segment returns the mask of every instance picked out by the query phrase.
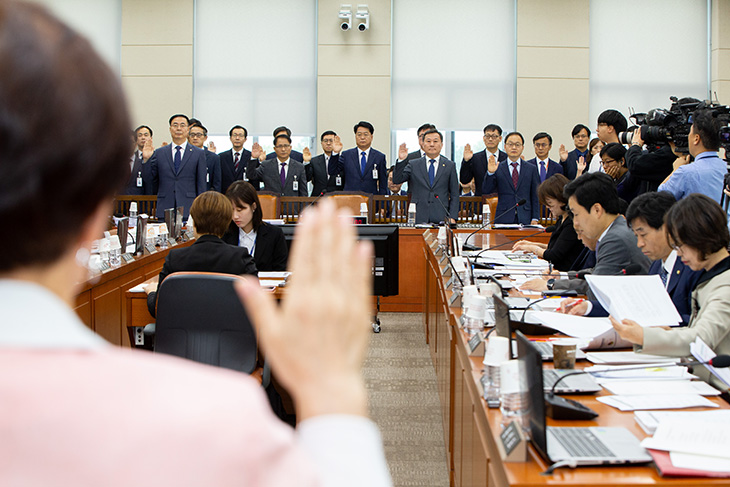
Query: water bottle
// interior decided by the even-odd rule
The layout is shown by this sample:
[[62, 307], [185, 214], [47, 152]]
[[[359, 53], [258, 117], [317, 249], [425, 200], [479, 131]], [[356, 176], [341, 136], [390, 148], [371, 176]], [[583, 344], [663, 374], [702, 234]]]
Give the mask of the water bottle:
[[491, 209], [489, 204], [485, 203], [483, 204], [482, 225], [484, 225], [486, 229], [491, 229]]
[[130, 203], [129, 210], [129, 228], [133, 228], [136, 227], [138, 213], [137, 202], [132, 202]]
[[111, 240], [109, 254], [109, 262], [112, 267], [119, 267], [121, 264], [121, 245], [120, 240], [118, 235], [112, 235]]
[[483, 393], [484, 398], [489, 408], [495, 408], [500, 407], [500, 392], [501, 376], [500, 365], [509, 359], [509, 339], [506, 337], [501, 337], [492, 335], [488, 340], [485, 350], [485, 355], [483, 363], [485, 365], [482, 377]]
[[110, 244], [110, 239], [105, 237], [105, 238], [100, 239], [99, 244], [99, 253], [100, 259], [102, 263], [106, 262], [107, 263], [109, 262]]
[[415, 226], [416, 222], [416, 204], [414, 203], [410, 203], [408, 207], [408, 213], [407, 226]]
[[451, 257], [451, 262], [454, 268], [458, 275], [453, 284], [453, 289], [456, 293], [456, 291], [461, 291], [462, 287], [462, 282], [464, 286], [470, 284], [469, 262], [465, 257], [459, 256]]
[[368, 215], [368, 210], [367, 203], [364, 203], [364, 202], [360, 204], [360, 216], [363, 217], [367, 217]]
[[486, 298], [478, 295], [470, 295], [469, 297], [468, 310], [464, 322], [464, 328], [469, 337], [472, 337], [484, 329], [484, 325], [486, 314]]
[[505, 427], [515, 421], [527, 435], [529, 425], [525, 424], [527, 402], [526, 397], [526, 388], [520, 370], [520, 362], [517, 360], [509, 360], [500, 364], [500, 408], [502, 415], [502, 426]]

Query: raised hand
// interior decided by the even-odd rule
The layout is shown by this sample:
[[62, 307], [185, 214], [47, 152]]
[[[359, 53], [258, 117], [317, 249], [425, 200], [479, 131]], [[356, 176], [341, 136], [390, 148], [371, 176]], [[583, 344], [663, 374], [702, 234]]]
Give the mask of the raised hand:
[[471, 145], [467, 143], [464, 148], [463, 157], [464, 161], [469, 161], [473, 156], [473, 152], [470, 146]]
[[304, 163], [308, 163], [311, 161], [312, 157], [310, 149], [307, 147], [305, 147], [302, 152], [303, 157], [303, 161]]
[[261, 157], [264, 153], [263, 149], [259, 143], [255, 142], [252, 147], [252, 151], [251, 152], [252, 158], [256, 159], [260, 159]]
[[151, 138], [145, 142], [145, 143], [142, 150], [142, 157], [144, 162], [146, 162], [152, 155], [154, 151], [153, 143]]
[[403, 161], [407, 159], [408, 153], [407, 147], [405, 143], [402, 143], [399, 147], [398, 155], [398, 159], [399, 161]]
[[559, 150], [560, 158], [561, 162], [565, 162], [567, 159], [569, 154], [564, 144], [560, 144]]
[[216, 153], [217, 150], [215, 145], [213, 141], [210, 141], [208, 144], [208, 148], [210, 152]]
[[498, 167], [498, 163], [496, 159], [493, 155], [490, 155], [488, 159], [488, 172], [491, 173], [497, 172], [496, 171]]
[[335, 138], [333, 144], [333, 152], [335, 153], [339, 153], [343, 150], [343, 145], [339, 136], [335, 136]]
[[586, 161], [584, 156], [580, 156], [578, 161], [577, 164], [577, 169], [576, 178], [582, 175], [584, 172], [586, 168]]

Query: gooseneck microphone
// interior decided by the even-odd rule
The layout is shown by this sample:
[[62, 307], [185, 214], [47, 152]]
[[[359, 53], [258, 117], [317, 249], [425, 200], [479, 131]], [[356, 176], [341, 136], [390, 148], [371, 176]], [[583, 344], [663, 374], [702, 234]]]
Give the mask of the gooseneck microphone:
[[444, 221], [445, 224], [450, 226], [451, 228], [450, 218], [451, 220], [450, 214], [448, 210], [441, 200], [438, 195], [434, 195], [436, 200], [437, 200], [444, 211], [445, 216]]
[[499, 214], [489, 221], [467, 236], [465, 240], [464, 239], [465, 244], [462, 246], [462, 250], [479, 250], [479, 248], [472, 245], [465, 243], [469, 241], [469, 238], [493, 223], [499, 218], [504, 215], [518, 207], [526, 204], [526, 199], [522, 198], [524, 199], [519, 200], [515, 205]]
[[505, 246], [511, 244], [518, 242], [519, 240], [523, 240], [540, 234], [545, 233], [545, 230], [541, 230], [523, 237], [521, 237], [518, 239], [508, 241], [498, 245], [492, 246], [486, 249], [483, 249], [473, 257], [477, 257], [484, 252]]

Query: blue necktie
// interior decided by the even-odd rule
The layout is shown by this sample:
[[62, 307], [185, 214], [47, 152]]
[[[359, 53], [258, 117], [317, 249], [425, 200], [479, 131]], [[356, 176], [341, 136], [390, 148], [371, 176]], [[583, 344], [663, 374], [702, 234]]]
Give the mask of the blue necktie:
[[541, 182], [544, 182], [546, 178], [546, 172], [545, 163], [544, 161], [540, 161], [540, 176]]
[[174, 167], [175, 173], [178, 173], [181, 162], [181, 151], [182, 147], [181, 146], [177, 146], [175, 147], [176, 151], [174, 158]]
[[429, 162], [429, 166], [428, 173], [430, 185], [433, 186], [434, 181], [435, 177], [435, 160], [430, 158]]
[[668, 273], [664, 266], [662, 265], [660, 268], [660, 272], [659, 274], [662, 281], [665, 287], [666, 287], [668, 278]]
[[365, 168], [367, 163], [366, 158], [366, 153], [363, 151], [361, 154], [361, 173], [364, 177], [365, 173]]

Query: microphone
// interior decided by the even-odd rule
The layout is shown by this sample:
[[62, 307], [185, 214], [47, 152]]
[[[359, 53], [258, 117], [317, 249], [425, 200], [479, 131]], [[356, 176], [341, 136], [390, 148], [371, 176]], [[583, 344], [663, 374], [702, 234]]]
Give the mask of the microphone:
[[436, 200], [437, 200], [444, 211], [445, 216], [444, 223], [452, 228], [455, 228], [456, 224], [452, 224], [455, 226], [451, 227], [450, 218], [451, 220], [450, 214], [446, 207], [445, 206], [442, 202], [438, 195], [434, 194]]
[[492, 246], [486, 249], [483, 249], [473, 257], [478, 257], [482, 253], [486, 251], [491, 250], [505, 246], [530, 237], [538, 235], [545, 232], [545, 230], [540, 230], [536, 232], [518, 239], [508, 241], [498, 245]]
[[[526, 199], [523, 198], [517, 202], [514, 206], [496, 216], [473, 232], [468, 235], [464, 241], [468, 242], [469, 238], [496, 221], [498, 218], [520, 206], [526, 204]], [[466, 243], [462, 246], [462, 250], [479, 250], [479, 248]]]
[[311, 206], [315, 205], [318, 201], [325, 193], [325, 191], [321, 191], [319, 195], [308, 205]]
[[551, 225], [547, 227], [546, 227], [544, 231], [547, 233], [552, 233], [557, 229], [558, 225]]
[[630, 264], [625, 268], [621, 270], [621, 274], [624, 275], [635, 275], [641, 272], [642, 268], [639, 264], [633, 263], [631, 264]]
[[[588, 269], [584, 269], [577, 271], [567, 271], [568, 278], [575, 279], [580, 279], [585, 280], [585, 276], [592, 274], [593, 269], [592, 268]], [[625, 268], [621, 269], [619, 275], [634, 275], [638, 274], [643, 270], [639, 264], [630, 264]]]

